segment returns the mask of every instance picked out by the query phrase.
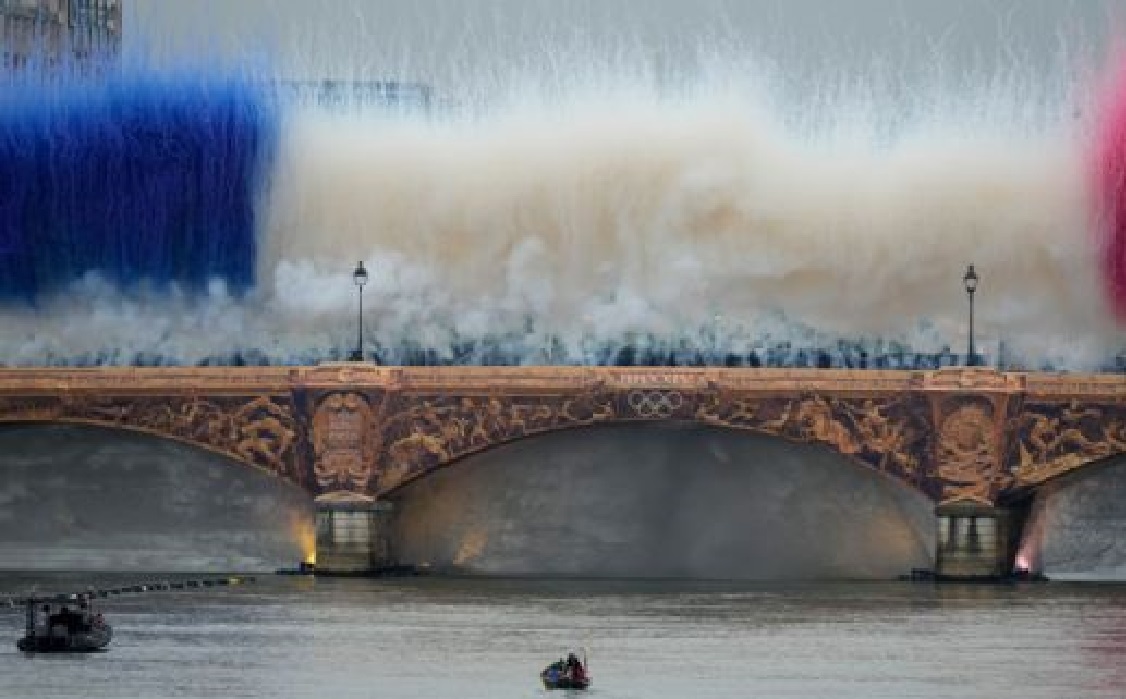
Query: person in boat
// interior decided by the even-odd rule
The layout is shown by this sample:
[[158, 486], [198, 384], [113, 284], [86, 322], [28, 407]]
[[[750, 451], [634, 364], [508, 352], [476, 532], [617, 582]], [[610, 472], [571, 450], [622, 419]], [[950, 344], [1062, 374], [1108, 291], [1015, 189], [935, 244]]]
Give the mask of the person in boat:
[[44, 604], [41, 609], [42, 613], [42, 620], [36, 619], [36, 633], [40, 636], [45, 636], [49, 635], [51, 615], [50, 612], [50, 605]]
[[52, 624], [58, 624], [64, 626], [69, 634], [75, 634], [83, 631], [86, 621], [85, 613], [72, 610], [64, 605], [56, 616], [56, 620]]
[[65, 627], [68, 633], [72, 634], [76, 632], [77, 628], [79, 615], [72, 611], [69, 607], [64, 605], [61, 609], [58, 615], [58, 623]]
[[548, 665], [543, 674], [549, 679], [554, 682], [566, 676], [567, 668], [566, 663], [561, 657], [560, 659]]
[[578, 682], [582, 682], [586, 680], [586, 674], [585, 669], [582, 663], [573, 652], [568, 655], [566, 662], [566, 672], [568, 677], [572, 680]]
[[68, 612], [67, 606], [63, 606], [59, 611], [49, 614], [48, 619], [48, 629], [53, 631], [56, 627], [65, 625], [66, 621], [65, 616]]

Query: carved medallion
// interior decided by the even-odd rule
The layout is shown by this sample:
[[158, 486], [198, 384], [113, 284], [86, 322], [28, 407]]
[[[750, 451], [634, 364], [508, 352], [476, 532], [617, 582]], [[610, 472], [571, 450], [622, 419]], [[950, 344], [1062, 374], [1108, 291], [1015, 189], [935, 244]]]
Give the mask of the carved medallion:
[[938, 438], [937, 471], [944, 484], [942, 501], [969, 500], [991, 502], [995, 493], [994, 483], [998, 455], [990, 404], [976, 401], [960, 405], [949, 412], [941, 422]]
[[313, 420], [314, 473], [319, 488], [330, 491], [339, 490], [363, 492], [368, 483], [372, 461], [371, 446], [371, 408], [362, 395], [354, 393], [332, 393], [318, 404]]

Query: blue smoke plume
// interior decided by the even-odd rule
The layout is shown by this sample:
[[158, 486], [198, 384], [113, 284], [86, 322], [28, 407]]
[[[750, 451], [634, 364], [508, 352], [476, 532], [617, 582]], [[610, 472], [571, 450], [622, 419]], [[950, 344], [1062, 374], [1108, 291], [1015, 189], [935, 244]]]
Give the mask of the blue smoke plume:
[[238, 293], [254, 283], [256, 247], [256, 206], [274, 150], [277, 131], [277, 109], [251, 81], [196, 76], [118, 77], [92, 84], [64, 83], [41, 84], [15, 83], [0, 91], [0, 298], [32, 300], [93, 271], [125, 288], [144, 283], [198, 289], [217, 277]]

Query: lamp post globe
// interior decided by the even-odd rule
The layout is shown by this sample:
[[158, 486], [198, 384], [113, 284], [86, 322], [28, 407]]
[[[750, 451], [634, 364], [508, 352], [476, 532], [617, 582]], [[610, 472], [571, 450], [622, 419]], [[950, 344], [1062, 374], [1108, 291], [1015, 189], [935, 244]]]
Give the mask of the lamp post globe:
[[964, 287], [969, 300], [968, 349], [966, 363], [969, 366], [975, 366], [976, 360], [974, 338], [974, 296], [977, 289], [979, 280], [973, 264], [969, 264], [963, 277]]
[[358, 287], [359, 294], [358, 319], [358, 331], [356, 348], [352, 356], [353, 361], [363, 361], [363, 330], [362, 326], [363, 316], [363, 288], [369, 279], [367, 271], [362, 260], [357, 262], [352, 276], [354, 284]]

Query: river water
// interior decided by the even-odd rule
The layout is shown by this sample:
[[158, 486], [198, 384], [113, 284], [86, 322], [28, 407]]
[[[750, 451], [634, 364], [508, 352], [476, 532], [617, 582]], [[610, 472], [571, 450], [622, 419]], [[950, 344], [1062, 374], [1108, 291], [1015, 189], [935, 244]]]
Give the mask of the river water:
[[[411, 578], [388, 580], [263, 577], [245, 586], [151, 593], [105, 600], [102, 607], [116, 629], [109, 652], [70, 656], [29, 656], [14, 650], [24, 620], [17, 609], [0, 615], [5, 641], [0, 647], [0, 697], [475, 697], [493, 699], [542, 696], [537, 670], [572, 646], [586, 646], [595, 683], [592, 696], [604, 698], [711, 697], [1120, 697], [1126, 694], [1126, 587], [1051, 583], [1013, 586], [939, 586], [921, 583], [830, 583], [776, 584]], [[137, 582], [139, 577], [10, 575], [0, 578], [0, 593], [73, 589], [85, 584]]]

